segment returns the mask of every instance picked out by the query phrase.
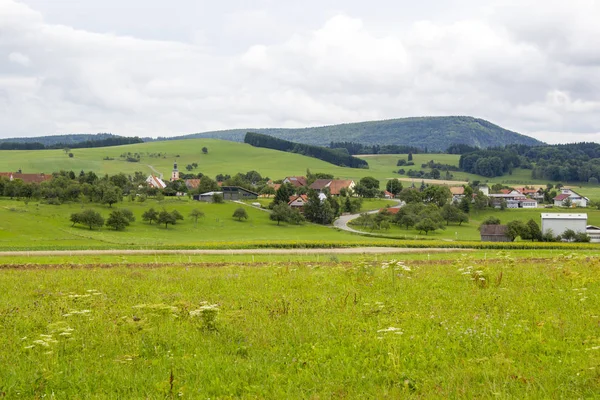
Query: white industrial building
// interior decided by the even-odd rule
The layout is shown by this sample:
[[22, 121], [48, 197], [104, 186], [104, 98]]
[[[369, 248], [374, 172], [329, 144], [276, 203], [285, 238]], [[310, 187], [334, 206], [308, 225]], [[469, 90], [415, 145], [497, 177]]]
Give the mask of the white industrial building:
[[570, 229], [577, 233], [586, 233], [587, 229], [587, 214], [561, 213], [543, 213], [541, 216], [541, 229], [543, 234], [551, 230], [554, 235], [562, 235], [566, 230]]
[[587, 234], [590, 238], [590, 242], [595, 243], [600, 243], [600, 227], [594, 226], [592, 225], [588, 225], [586, 231]]

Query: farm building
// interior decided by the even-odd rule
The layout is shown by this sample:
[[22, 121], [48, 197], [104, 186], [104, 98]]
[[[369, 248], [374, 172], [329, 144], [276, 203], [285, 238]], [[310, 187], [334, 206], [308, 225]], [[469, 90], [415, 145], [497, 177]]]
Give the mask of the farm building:
[[290, 201], [288, 202], [288, 206], [293, 209], [297, 209], [301, 212], [303, 212], [303, 209], [305, 205], [308, 201], [308, 196], [306, 195], [301, 195], [297, 196], [290, 196]]
[[338, 180], [322, 179], [318, 179], [310, 185], [310, 188], [322, 193], [325, 189], [329, 189], [330, 194], [336, 196], [340, 195], [340, 192], [342, 189], [351, 190], [355, 187], [355, 182], [352, 180]]
[[600, 243], [600, 227], [594, 226], [589, 224], [586, 228], [586, 232], [587, 234], [590, 238], [590, 242], [595, 243]]
[[508, 230], [506, 225], [482, 225], [480, 231], [481, 241], [494, 242], [510, 242], [511, 240], [507, 235]]
[[238, 186], [222, 186], [221, 188], [224, 200], [249, 200], [258, 198], [258, 193], [256, 193]]
[[566, 230], [570, 229], [577, 233], [586, 233], [587, 223], [587, 214], [554, 213], [543, 213], [541, 216], [541, 229], [543, 234], [544, 234], [551, 230], [554, 235], [562, 235]]
[[206, 193], [193, 195], [193, 200], [211, 203], [213, 202], [213, 196], [216, 194], [223, 196], [223, 192], [216, 192], [212, 191], [214, 192], [208, 192]]

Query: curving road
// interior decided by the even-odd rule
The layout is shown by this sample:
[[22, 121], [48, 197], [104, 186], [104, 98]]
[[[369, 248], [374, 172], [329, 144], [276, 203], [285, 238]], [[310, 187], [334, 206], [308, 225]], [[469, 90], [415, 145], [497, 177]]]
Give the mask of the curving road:
[[[361, 231], [356, 230], [348, 226], [348, 223], [352, 220], [358, 218], [362, 213], [353, 214], [343, 215], [334, 221], [333, 227], [350, 232], [362, 234], [367, 235], [380, 235], [377, 234]], [[389, 208], [398, 208], [402, 207], [405, 203], [403, 201], [395, 199], [390, 199], [398, 204]], [[373, 210], [367, 212], [367, 214], [374, 214], [380, 211], [377, 209]]]

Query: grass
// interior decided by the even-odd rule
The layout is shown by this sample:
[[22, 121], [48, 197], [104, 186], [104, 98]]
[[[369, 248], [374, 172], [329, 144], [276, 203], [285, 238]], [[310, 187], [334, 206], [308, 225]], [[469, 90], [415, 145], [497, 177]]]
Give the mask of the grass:
[[[371, 231], [374, 232], [396, 237], [405, 236], [409, 239], [429, 238], [431, 239], [464, 240], [480, 240], [480, 235], [478, 229], [480, 225], [487, 217], [492, 216], [498, 217], [504, 225], [513, 220], [519, 220], [526, 222], [531, 218], [541, 226], [541, 213], [564, 213], [569, 212], [586, 213], [588, 216], [588, 225], [596, 225], [600, 224], [600, 210], [588, 208], [571, 209], [571, 210], [556, 208], [547, 209], [543, 208], [536, 209], [507, 209], [502, 211], [497, 209], [488, 209], [481, 211], [472, 211], [470, 215], [470, 221], [461, 225], [451, 224], [447, 226], [445, 230], [437, 230], [428, 234], [420, 234], [414, 229], [405, 229], [394, 224], [387, 230]], [[357, 225], [351, 225], [354, 229], [370, 232]]]
[[[64, 398], [337, 398], [594, 398], [600, 389], [600, 336], [597, 329], [600, 305], [600, 263], [597, 257], [561, 256], [541, 261], [516, 259], [505, 253], [481, 261], [468, 257], [432, 261], [412, 259], [404, 264], [384, 264], [382, 258], [355, 258], [351, 261], [278, 261], [259, 266], [225, 264], [218, 268], [191, 268], [187, 266], [0, 270], [0, 393], [7, 397], [39, 398], [52, 395]], [[205, 304], [218, 306], [216, 314], [209, 310], [204, 319], [192, 316]]]
[[[58, 206], [35, 203], [26, 205], [22, 202], [0, 199], [0, 249], [6, 250], [13, 249], [112, 248], [153, 248], [178, 246], [189, 247], [209, 242], [225, 247], [231, 244], [249, 243], [259, 241], [343, 241], [351, 243], [365, 241], [365, 238], [332, 229], [328, 227], [312, 224], [305, 224], [300, 226], [283, 224], [278, 227], [276, 222], [270, 221], [268, 213], [251, 207], [246, 208], [250, 219], [241, 222], [232, 218], [232, 214], [239, 205], [234, 203], [211, 204], [189, 201], [185, 199], [168, 199], [161, 202], [150, 200], [143, 203], [126, 201], [113, 206], [113, 208], [129, 208], [134, 214], [137, 220], [124, 231], [116, 231], [106, 228], [91, 230], [82, 226], [72, 227], [69, 218], [71, 213], [78, 212], [85, 208], [95, 209], [107, 218], [112, 208], [93, 204], [65, 204]], [[168, 228], [142, 221], [141, 214], [151, 207], [158, 209], [177, 210], [186, 218], [181, 222]], [[193, 208], [197, 208], [204, 212], [206, 216], [198, 221], [197, 227], [188, 215]]]

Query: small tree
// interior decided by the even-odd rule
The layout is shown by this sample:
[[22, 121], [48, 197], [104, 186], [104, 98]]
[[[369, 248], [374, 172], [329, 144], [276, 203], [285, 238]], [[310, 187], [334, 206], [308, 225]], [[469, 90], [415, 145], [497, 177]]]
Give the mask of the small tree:
[[575, 240], [577, 234], [571, 229], [566, 229], [561, 236], [561, 238], [569, 242]]
[[274, 206], [271, 213], [269, 218], [273, 221], [277, 221], [277, 225], [279, 226], [281, 221], [282, 222], [288, 222], [290, 217], [290, 209], [286, 204], [280, 203]]
[[189, 215], [194, 221], [195, 226], [197, 226], [198, 218], [202, 218], [205, 216], [204, 212], [200, 211], [200, 210], [196, 208], [192, 210], [191, 211]]
[[177, 210], [173, 210], [171, 213], [171, 214], [175, 219], [176, 222], [174, 223], [175, 225], [177, 221], [182, 220], [184, 219], [183, 215], [178, 212]]
[[209, 153], [208, 152], [208, 151], [207, 147], [203, 147], [202, 149], [202, 153], [205, 154]]
[[420, 232], [424, 231], [427, 236], [429, 231], [435, 231], [438, 227], [436, 223], [434, 221], [429, 218], [424, 218], [415, 224], [415, 229]]
[[568, 198], [564, 199], [562, 203], [563, 207], [570, 208], [573, 206], [573, 203], [571, 199], [567, 197]]
[[126, 226], [129, 226], [131, 220], [129, 219], [134, 217], [129, 215], [123, 210], [113, 210], [106, 221], [106, 226], [114, 228], [116, 230], [124, 230]]
[[507, 223], [507, 231], [506, 235], [513, 241], [519, 236], [524, 239], [529, 237], [529, 230], [528, 226], [523, 223], [522, 221], [518, 220], [514, 220]]
[[104, 219], [98, 212], [88, 209], [83, 211], [77, 215], [71, 215], [71, 221], [73, 224], [78, 223], [89, 227], [90, 230], [104, 226]]
[[165, 228], [168, 229], [168, 224], [172, 224], [172, 225], [176, 224], [177, 219], [176, 218], [173, 214], [166, 211], [167, 210], [163, 210], [158, 214], [157, 223], [161, 224], [165, 224]]
[[526, 235], [528, 237], [521, 237], [524, 239], [529, 239], [532, 241], [538, 241], [542, 239], [542, 233], [540, 228], [538, 224], [532, 219], [530, 219], [527, 223], [528, 231]]
[[213, 193], [212, 198], [212, 202], [216, 204], [220, 204], [224, 203], [224, 200], [222, 195], [218, 193]]
[[159, 214], [157, 211], [152, 208], [149, 209], [142, 214], [142, 219], [145, 221], [149, 221], [151, 225], [153, 221], [157, 221]]
[[246, 211], [243, 207], [240, 207], [236, 209], [233, 214], [232, 217], [238, 219], [238, 221], [241, 221], [243, 219], [248, 219], [248, 215]]
[[69, 158], [73, 158], [74, 156], [75, 155], [71, 152], [69, 152], [68, 155]]
[[122, 195], [121, 194], [121, 190], [115, 187], [110, 187], [105, 190], [102, 196], [102, 200], [101, 200], [103, 204], [108, 204], [110, 208], [115, 203], [116, 203], [121, 200]]
[[391, 193], [395, 196], [401, 192], [403, 188], [403, 186], [401, 182], [397, 179], [390, 179], [386, 184], [386, 190]]

